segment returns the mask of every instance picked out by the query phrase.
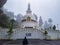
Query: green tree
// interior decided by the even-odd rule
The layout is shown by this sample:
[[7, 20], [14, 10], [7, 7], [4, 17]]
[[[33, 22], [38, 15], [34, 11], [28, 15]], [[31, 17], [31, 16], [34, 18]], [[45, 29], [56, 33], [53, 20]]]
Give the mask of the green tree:
[[7, 28], [9, 28], [10, 25], [10, 21], [8, 16], [5, 15], [7, 14], [4, 14], [1, 10], [0, 15], [0, 27]]
[[45, 34], [45, 40], [46, 38], [48, 33], [45, 29], [44, 36]]
[[54, 30], [56, 30], [56, 26], [54, 24], [53, 29]]
[[14, 20], [13, 19], [9, 22], [11, 23], [10, 26], [8, 33], [9, 39], [11, 38], [13, 32], [13, 28]]

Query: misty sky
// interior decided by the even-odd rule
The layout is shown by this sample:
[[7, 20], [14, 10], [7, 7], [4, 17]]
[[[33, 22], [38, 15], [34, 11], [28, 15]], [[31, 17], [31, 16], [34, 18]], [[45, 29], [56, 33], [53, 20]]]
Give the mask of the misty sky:
[[6, 4], [4, 5], [4, 9], [5, 8], [9, 11], [15, 12], [14, 13], [15, 15], [19, 14], [19, 13], [23, 15], [25, 15], [27, 8], [28, 3], [32, 4], [31, 5], [31, 8], [32, 12], [36, 14], [38, 17], [41, 16], [42, 16], [43, 21], [45, 21], [49, 19], [47, 18], [52, 18], [53, 22], [53, 24], [57, 25], [58, 23], [59, 25], [58, 27], [60, 27], [60, 5], [60, 0], [8, 0]]

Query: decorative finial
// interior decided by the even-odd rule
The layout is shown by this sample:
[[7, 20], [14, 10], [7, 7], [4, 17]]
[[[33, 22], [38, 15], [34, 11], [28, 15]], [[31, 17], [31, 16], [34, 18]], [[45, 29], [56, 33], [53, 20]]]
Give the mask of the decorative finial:
[[30, 10], [30, 3], [28, 3], [28, 10]]
[[29, 2], [28, 5], [27, 13], [31, 13], [30, 4]]

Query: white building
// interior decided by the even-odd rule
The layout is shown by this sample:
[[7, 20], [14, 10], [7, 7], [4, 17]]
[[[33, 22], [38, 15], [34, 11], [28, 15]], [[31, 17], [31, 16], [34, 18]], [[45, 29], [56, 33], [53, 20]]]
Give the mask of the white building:
[[[60, 31], [58, 30], [49, 29], [49, 30], [40, 29], [39, 24], [37, 21], [36, 17], [32, 14], [32, 12], [30, 8], [30, 4], [28, 4], [28, 8], [25, 15], [22, 17], [21, 22], [19, 28], [13, 29], [13, 32], [10, 39], [23, 39], [25, 36], [29, 39], [60, 39]], [[8, 34], [7, 32], [8, 30], [9, 29], [4, 29], [0, 28], [0, 39], [8, 39], [8, 35], [7, 37]]]

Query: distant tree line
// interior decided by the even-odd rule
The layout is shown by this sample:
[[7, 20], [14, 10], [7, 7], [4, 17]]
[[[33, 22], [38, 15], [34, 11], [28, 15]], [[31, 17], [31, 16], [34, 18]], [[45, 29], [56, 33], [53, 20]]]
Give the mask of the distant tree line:
[[10, 28], [11, 26], [12, 24], [13, 26], [14, 19], [10, 19], [7, 15], [3, 13], [3, 12], [0, 8], [0, 27], [5, 28]]

